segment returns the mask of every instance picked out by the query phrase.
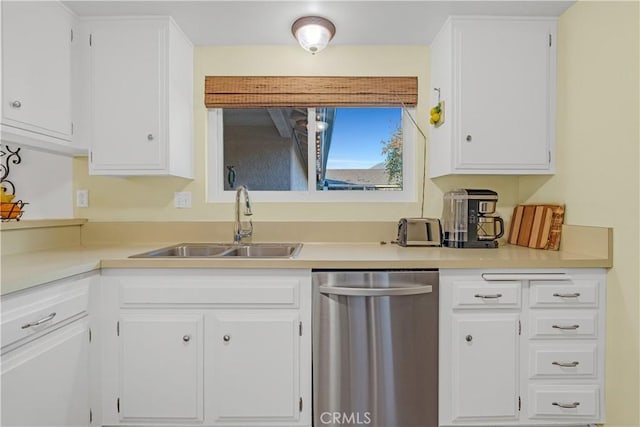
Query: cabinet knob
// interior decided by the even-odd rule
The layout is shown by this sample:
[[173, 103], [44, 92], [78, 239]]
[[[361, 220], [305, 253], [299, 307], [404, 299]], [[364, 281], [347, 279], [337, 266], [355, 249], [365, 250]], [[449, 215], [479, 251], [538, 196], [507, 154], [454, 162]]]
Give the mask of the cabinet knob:
[[225, 342], [229, 342], [231, 338], [231, 336], [229, 335], [224, 335], [223, 337], [223, 341]]
[[465, 338], [466, 341], [468, 342], [472, 342], [473, 338], [472, 335], [467, 335]]
[[154, 135], [152, 134], [148, 134], [147, 137], [148, 140], [150, 141], [154, 140]]
[[187, 334], [182, 337], [182, 340], [185, 342], [189, 342], [191, 340], [191, 336]]
[[472, 137], [471, 135], [467, 135], [465, 139], [466, 139], [467, 142], [471, 142], [472, 141]]
[[21, 108], [21, 102], [17, 100], [16, 100], [12, 102], [11, 105], [14, 108]]

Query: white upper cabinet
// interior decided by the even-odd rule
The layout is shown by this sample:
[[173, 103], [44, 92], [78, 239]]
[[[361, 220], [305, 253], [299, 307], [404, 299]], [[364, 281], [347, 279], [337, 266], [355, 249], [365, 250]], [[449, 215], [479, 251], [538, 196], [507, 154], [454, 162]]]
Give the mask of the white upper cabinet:
[[41, 150], [71, 155], [75, 150], [71, 143], [73, 134], [72, 111], [72, 58], [74, 50], [73, 46], [77, 41], [77, 31], [74, 31], [75, 20], [73, 15], [58, 2], [5, 1], [1, 3], [2, 20], [2, 139], [4, 143], [21, 145]]
[[193, 142], [193, 45], [169, 17], [154, 18], [99, 18], [86, 20], [86, 29], [89, 33], [90, 77], [91, 104], [90, 135], [90, 173], [98, 175], [171, 175], [188, 178], [193, 176], [192, 146]]
[[454, 174], [554, 174], [556, 47], [557, 18], [471, 17], [452, 17], [446, 22], [431, 46], [431, 105], [436, 105], [439, 93], [444, 105], [444, 123], [431, 127], [430, 150], [430, 177]]

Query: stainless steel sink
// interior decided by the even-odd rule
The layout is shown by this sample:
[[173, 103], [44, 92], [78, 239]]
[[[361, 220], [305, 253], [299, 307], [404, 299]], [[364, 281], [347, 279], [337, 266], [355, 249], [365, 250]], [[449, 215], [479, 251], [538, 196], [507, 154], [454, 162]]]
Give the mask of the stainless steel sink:
[[132, 256], [131, 258], [167, 257], [208, 257], [219, 256], [230, 249], [229, 245], [217, 244], [196, 244], [184, 243], [169, 247], [158, 249]]
[[234, 248], [222, 255], [225, 257], [238, 257], [261, 258], [287, 258], [292, 257], [297, 254], [301, 247], [301, 244], [257, 244], [253, 245], [244, 245]]
[[162, 248], [131, 256], [129, 258], [212, 258], [223, 257], [246, 258], [292, 258], [296, 256], [302, 247], [302, 243], [262, 243], [242, 244], [210, 243], [182, 243]]

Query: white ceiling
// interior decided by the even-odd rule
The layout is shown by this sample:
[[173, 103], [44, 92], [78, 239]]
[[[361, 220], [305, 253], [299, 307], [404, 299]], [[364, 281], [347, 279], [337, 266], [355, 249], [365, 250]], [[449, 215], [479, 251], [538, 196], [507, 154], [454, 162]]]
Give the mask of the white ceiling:
[[136, 0], [128, 1], [86, 0], [82, 1], [71, 0], [63, 2], [79, 16], [140, 15], [171, 15], [195, 45], [251, 45], [270, 44], [283, 45], [295, 43], [290, 31], [292, 23], [300, 16], [317, 15], [329, 18], [337, 28], [333, 44], [429, 44], [448, 15], [510, 15], [533, 16], [558, 16], [575, 2], [558, 0], [546, 1], [533, 0], [529, 1], [508, 0], [496, 1], [344, 1], [329, 0], [321, 1], [304, 0], [292, 1], [246, 1], [242, 0], [158, 1]]

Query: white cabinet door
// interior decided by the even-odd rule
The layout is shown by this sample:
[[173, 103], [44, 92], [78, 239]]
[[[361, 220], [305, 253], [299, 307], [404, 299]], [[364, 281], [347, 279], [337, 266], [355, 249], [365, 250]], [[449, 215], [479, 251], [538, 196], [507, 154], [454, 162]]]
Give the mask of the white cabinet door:
[[453, 174], [548, 174], [554, 172], [556, 50], [555, 46], [556, 20], [551, 18], [477, 17], [473, 18], [456, 17], [449, 19], [433, 43], [432, 86], [439, 91], [441, 99], [445, 101], [445, 121], [441, 126], [431, 128], [430, 157], [430, 176]]
[[167, 136], [161, 126], [166, 101], [164, 96], [167, 32], [167, 28], [156, 21], [109, 21], [97, 22], [91, 26], [91, 58], [92, 102], [91, 145], [91, 166], [96, 169], [163, 169], [166, 165], [166, 152], [162, 144]]
[[455, 58], [455, 84], [459, 87], [458, 98], [460, 113], [456, 143], [459, 148], [457, 167], [475, 169], [540, 169], [548, 168], [550, 147], [549, 132], [550, 127], [549, 102], [551, 84], [549, 71], [550, 67], [549, 25], [545, 22], [531, 21], [499, 21], [499, 26], [493, 21], [466, 21], [455, 27], [454, 42], [459, 49]]
[[300, 358], [299, 313], [295, 311], [273, 310], [217, 311], [211, 314], [208, 325], [207, 347], [211, 356], [206, 362], [211, 363], [210, 376], [210, 396], [214, 423], [228, 425], [264, 425], [264, 423], [293, 422], [298, 420], [300, 412], [300, 379], [299, 368]]
[[71, 139], [72, 129], [71, 106], [72, 15], [58, 2], [39, 2], [11, 1], [2, 3], [2, 110], [3, 139], [6, 139], [5, 132], [24, 131], [32, 138], [50, 141], [49, 137], [62, 144], [68, 143]]
[[2, 416], [1, 425], [6, 426], [88, 426], [90, 417], [89, 398], [89, 338], [88, 321], [85, 317], [17, 349], [2, 355], [1, 369], [2, 405]]
[[91, 18], [84, 21], [84, 27], [90, 38], [89, 54], [91, 58], [89, 67], [91, 99], [90, 104], [90, 173], [98, 175], [172, 175], [189, 178], [193, 175], [192, 147], [193, 143], [193, 46], [170, 17], [138, 18]]
[[519, 315], [514, 313], [508, 314], [468, 314], [454, 315], [452, 323], [452, 379], [453, 419], [459, 421], [474, 419], [514, 420], [518, 418], [519, 348], [518, 332]]
[[173, 423], [177, 421], [203, 421], [203, 314], [178, 314], [166, 313], [140, 313], [122, 314], [119, 321], [120, 347], [120, 393], [118, 405], [121, 420], [127, 422], [142, 422], [147, 421]]

